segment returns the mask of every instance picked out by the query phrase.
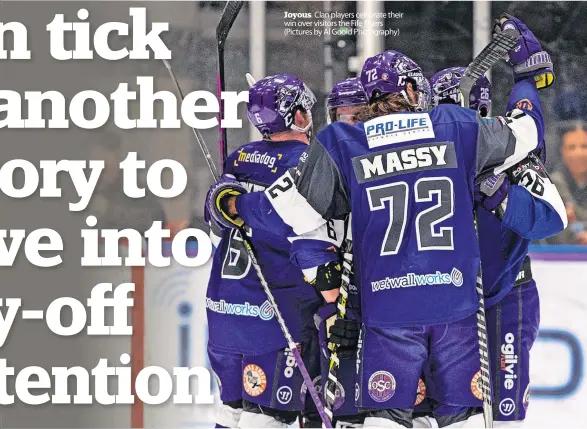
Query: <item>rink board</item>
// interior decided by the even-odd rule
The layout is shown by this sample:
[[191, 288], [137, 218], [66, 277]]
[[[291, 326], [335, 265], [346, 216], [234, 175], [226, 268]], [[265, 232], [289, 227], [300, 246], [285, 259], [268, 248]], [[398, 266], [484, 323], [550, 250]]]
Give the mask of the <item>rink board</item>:
[[[533, 249], [533, 272], [539, 288], [541, 301], [541, 332], [532, 354], [531, 371], [532, 382], [528, 420], [528, 427], [552, 427], [575, 426], [584, 419], [584, 407], [587, 402], [587, 384], [584, 377], [585, 370], [584, 355], [587, 349], [587, 249], [564, 246], [557, 247], [545, 246]], [[175, 264], [167, 268], [146, 267], [145, 272], [146, 365], [158, 365], [168, 369], [185, 364], [192, 366], [210, 366], [206, 354], [207, 328], [205, 309], [205, 292], [211, 266], [209, 262], [203, 267], [188, 269]], [[213, 405], [183, 406], [169, 404], [145, 408], [145, 427], [213, 427]], [[217, 391], [214, 379], [213, 390]]]
[[541, 315], [540, 334], [531, 355], [531, 397], [527, 420], [527, 427], [554, 427], [577, 426], [580, 422], [584, 422], [585, 408], [587, 401], [587, 384], [585, 380], [585, 365], [584, 356], [587, 351], [587, 248], [577, 248], [573, 246], [537, 246], [532, 249], [532, 269], [540, 294]]

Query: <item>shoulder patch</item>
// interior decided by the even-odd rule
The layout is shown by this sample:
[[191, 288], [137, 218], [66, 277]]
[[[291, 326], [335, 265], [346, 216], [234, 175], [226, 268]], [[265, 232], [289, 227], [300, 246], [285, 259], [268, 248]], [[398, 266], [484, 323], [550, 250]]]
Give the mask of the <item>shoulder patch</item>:
[[523, 99], [519, 101], [518, 101], [515, 106], [516, 109], [523, 109], [531, 111], [533, 110], [533, 106], [530, 100], [528, 99]]
[[394, 114], [372, 119], [363, 124], [366, 135], [369, 148], [377, 147], [410, 141], [435, 137], [431, 119], [428, 113], [415, 113], [411, 114]]
[[353, 167], [358, 183], [363, 183], [401, 174], [416, 172], [426, 170], [457, 168], [457, 161], [455, 149], [453, 142], [436, 142], [434, 143], [426, 143], [372, 153], [353, 158], [352, 161]]

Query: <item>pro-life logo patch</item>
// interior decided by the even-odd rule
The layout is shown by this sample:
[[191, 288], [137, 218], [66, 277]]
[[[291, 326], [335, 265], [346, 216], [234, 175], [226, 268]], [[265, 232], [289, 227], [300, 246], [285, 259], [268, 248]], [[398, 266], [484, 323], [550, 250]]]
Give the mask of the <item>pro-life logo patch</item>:
[[249, 364], [244, 368], [243, 373], [243, 386], [247, 394], [254, 397], [261, 395], [265, 391], [267, 384], [267, 380], [265, 372], [258, 366], [254, 364]]
[[386, 402], [395, 394], [396, 386], [396, 381], [392, 374], [386, 371], [377, 371], [369, 377], [368, 388], [369, 395], [375, 402]]
[[419, 378], [418, 383], [418, 387], [417, 391], [416, 400], [414, 406], [417, 406], [421, 404], [424, 400], [426, 396], [426, 386], [423, 380]]
[[390, 115], [374, 118], [364, 123], [364, 128], [366, 135], [369, 148], [373, 148], [393, 144], [422, 139], [434, 138], [435, 136], [431, 120], [428, 113], [410, 113], [398, 115]]
[[473, 377], [471, 381], [471, 391], [476, 398], [483, 401], [482, 386], [481, 371], [478, 371]]

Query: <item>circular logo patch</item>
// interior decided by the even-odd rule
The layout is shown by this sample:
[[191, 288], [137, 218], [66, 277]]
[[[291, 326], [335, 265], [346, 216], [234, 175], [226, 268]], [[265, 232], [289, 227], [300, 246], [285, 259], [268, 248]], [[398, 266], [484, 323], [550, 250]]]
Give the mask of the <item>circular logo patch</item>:
[[476, 398], [483, 401], [482, 386], [481, 371], [478, 371], [473, 377], [471, 381], [471, 391]]
[[514, 412], [516, 408], [514, 401], [510, 398], [505, 398], [499, 403], [499, 407], [500, 413], [504, 416], [509, 416], [514, 413]]
[[344, 403], [345, 399], [345, 391], [341, 383], [337, 381], [335, 391], [335, 400], [333, 406], [333, 410], [337, 410], [341, 408]]
[[[345, 391], [341, 383], [337, 381], [336, 385], [335, 394], [335, 400], [333, 406], [333, 411], [341, 408], [344, 403], [345, 397]], [[321, 376], [317, 376], [313, 381], [314, 386], [318, 394], [321, 395], [323, 387], [321, 381]], [[302, 402], [304, 402], [307, 391], [306, 383], [303, 383], [301, 389], [300, 388]]]
[[358, 383], [356, 383], [355, 386], [355, 401], [359, 401], [360, 395], [360, 387]]
[[529, 405], [530, 393], [530, 384], [529, 383], [526, 389], [523, 397], [523, 405], [525, 410], [527, 411]]
[[368, 388], [369, 394], [374, 401], [379, 402], [385, 402], [391, 398], [394, 395], [396, 387], [396, 381], [392, 374], [386, 371], [377, 371], [369, 377]]
[[293, 394], [292, 389], [288, 386], [282, 386], [277, 390], [276, 394], [277, 400], [280, 404], [286, 405], [290, 403], [293, 396]]
[[254, 364], [249, 364], [244, 368], [243, 373], [243, 385], [245, 390], [248, 395], [253, 396], [258, 396], [262, 394], [265, 390], [267, 385], [267, 379], [264, 371], [258, 366]]
[[426, 396], [426, 386], [423, 380], [419, 378], [416, 400], [414, 406], [417, 406], [422, 403]]
[[[322, 392], [321, 376], [318, 376], [313, 379], [313, 383], [317, 393], [320, 396]], [[302, 403], [305, 402], [307, 391], [307, 387], [305, 382], [304, 381], [300, 389], [300, 399]]]

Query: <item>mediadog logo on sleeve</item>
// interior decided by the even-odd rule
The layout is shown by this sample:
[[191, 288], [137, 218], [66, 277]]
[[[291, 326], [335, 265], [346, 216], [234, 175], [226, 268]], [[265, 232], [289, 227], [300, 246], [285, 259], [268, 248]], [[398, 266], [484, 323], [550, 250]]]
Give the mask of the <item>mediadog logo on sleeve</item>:
[[453, 142], [436, 142], [434, 143], [424, 143], [372, 153], [353, 158], [352, 161], [353, 167], [358, 183], [363, 183], [396, 175], [422, 171], [427, 170], [457, 168], [457, 161], [456, 154]]
[[364, 127], [368, 143], [369, 148], [371, 148], [410, 141], [435, 137], [431, 121], [428, 113], [413, 113], [409, 114], [396, 114], [375, 118], [364, 123]]
[[407, 273], [406, 275], [392, 278], [388, 277], [383, 279], [371, 282], [372, 288], [372, 292], [402, 288], [422, 286], [444, 285], [451, 284], [456, 287], [461, 287], [464, 281], [462, 273], [459, 269], [453, 267], [450, 273], [442, 273], [438, 271], [434, 273], [424, 274]]
[[237, 304], [226, 302], [225, 300], [215, 301], [209, 298], [206, 298], [206, 307], [212, 311], [221, 314], [251, 317], [259, 317], [261, 320], [266, 321], [273, 319], [275, 313], [273, 308], [269, 301], [266, 300], [261, 306], [253, 305], [248, 302], [241, 304]]
[[282, 158], [282, 154], [278, 153], [277, 156], [272, 156], [267, 152], [261, 153], [257, 150], [253, 152], [247, 152], [242, 149], [238, 150], [238, 158], [234, 162], [234, 166], [239, 166], [238, 162], [249, 163], [253, 163], [257, 164], [266, 165], [274, 174], [277, 170], [275, 164], [277, 160]]

